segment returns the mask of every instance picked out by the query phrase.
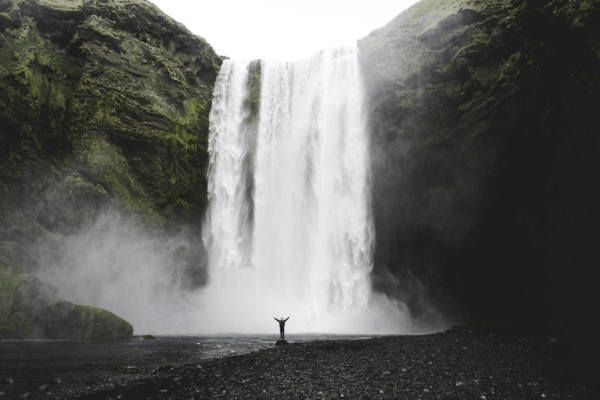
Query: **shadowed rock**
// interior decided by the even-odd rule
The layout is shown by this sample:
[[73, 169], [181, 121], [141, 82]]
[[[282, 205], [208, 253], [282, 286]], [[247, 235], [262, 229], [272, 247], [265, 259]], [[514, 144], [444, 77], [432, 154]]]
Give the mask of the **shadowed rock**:
[[57, 289], [42, 282], [34, 276], [0, 265], [0, 336], [13, 339], [56, 339], [99, 340], [128, 339], [133, 333], [133, 327], [127, 322], [109, 311], [99, 308], [74, 304], [59, 298]]
[[361, 65], [370, 99], [373, 210], [377, 237], [374, 258], [374, 287], [406, 302], [415, 316], [428, 320], [431, 300], [446, 316], [456, 310], [484, 318], [495, 314], [532, 322], [568, 337], [575, 355], [573, 364], [594, 379], [600, 370], [599, 323], [589, 316], [598, 312], [600, 293], [596, 288], [600, 251], [594, 234], [600, 222], [600, 167], [598, 130], [600, 99], [600, 6], [596, 1], [452, 0], [423, 0], [359, 42]]

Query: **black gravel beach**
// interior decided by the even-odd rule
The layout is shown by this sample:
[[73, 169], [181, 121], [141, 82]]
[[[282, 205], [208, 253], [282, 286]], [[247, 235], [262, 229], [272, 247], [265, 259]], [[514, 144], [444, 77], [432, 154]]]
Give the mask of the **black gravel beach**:
[[[117, 359], [108, 373], [98, 373], [104, 368], [96, 368], [85, 373], [85, 359], [62, 360], [54, 374], [47, 372], [49, 365], [28, 366], [30, 387], [19, 386], [4, 364], [1, 369], [0, 398], [53, 399], [199, 399], [216, 398], [239, 399], [318, 399], [322, 398], [379, 399], [600, 399], [598, 388], [582, 383], [565, 362], [566, 355], [560, 338], [519, 333], [481, 326], [457, 328], [444, 333], [413, 336], [389, 336], [357, 340], [298, 341], [285, 346], [275, 346], [246, 354], [199, 360], [195, 359], [183, 349], [170, 355], [168, 363], [158, 364], [151, 360], [142, 365], [130, 366], [133, 360]], [[17, 373], [24, 380], [23, 367]]]

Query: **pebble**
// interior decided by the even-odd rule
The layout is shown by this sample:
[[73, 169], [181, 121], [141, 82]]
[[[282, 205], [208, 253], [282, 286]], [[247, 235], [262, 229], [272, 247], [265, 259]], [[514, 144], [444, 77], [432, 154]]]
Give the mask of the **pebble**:
[[[407, 398], [434, 400], [441, 398], [474, 399], [502, 398], [506, 399], [539, 398], [569, 398], [584, 400], [600, 400], [597, 390], [572, 383], [567, 369], [559, 362], [556, 352], [563, 341], [548, 343], [547, 338], [525, 338], [476, 330], [468, 331], [457, 329], [446, 333], [418, 336], [389, 336], [363, 340], [338, 340], [291, 343], [287, 346], [209, 360], [192, 360], [162, 365], [138, 365], [127, 373], [115, 372], [99, 379], [81, 378], [81, 386], [73, 389], [74, 383], [65, 379], [61, 385], [53, 386], [52, 399], [168, 399], [255, 398], [268, 399], [363, 398], [390, 399]], [[39, 390], [32, 394], [31, 398], [48, 398]], [[468, 346], [455, 346], [457, 340]], [[0, 388], [4, 393], [9, 385]], [[84, 386], [84, 380], [91, 385]]]

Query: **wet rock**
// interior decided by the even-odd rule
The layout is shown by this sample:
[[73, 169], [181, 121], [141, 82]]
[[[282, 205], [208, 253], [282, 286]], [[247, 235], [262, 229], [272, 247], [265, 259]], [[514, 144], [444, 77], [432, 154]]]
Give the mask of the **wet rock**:
[[32, 275], [9, 268], [3, 267], [0, 263], [0, 276], [2, 283], [0, 289], [4, 295], [0, 298], [0, 332], [5, 338], [22, 339], [30, 338], [99, 340], [128, 339], [133, 333], [133, 327], [127, 322], [110, 312], [99, 308], [83, 306], [64, 301], [57, 297], [58, 293], [57, 289], [44, 283]]
[[[408, 303], [413, 315], [434, 318], [427, 307], [419, 306], [414, 286], [424, 287], [433, 304], [446, 315], [467, 310], [481, 320], [493, 315], [519, 315], [520, 319], [569, 335], [573, 366], [593, 381], [600, 375], [600, 323], [590, 321], [590, 311], [599, 313], [600, 293], [595, 287], [600, 256], [590, 235], [600, 223], [600, 213], [591, 205], [600, 203], [599, 110], [600, 106], [600, 6], [597, 1], [535, 0], [422, 0], [359, 42], [359, 56], [369, 98], [371, 123], [373, 215], [377, 239], [374, 256], [373, 280], [375, 287]], [[596, 210], [582, 217], [581, 209]], [[594, 304], [591, 310], [581, 304]]]
[[[167, 364], [157, 368], [164, 373], [135, 378], [112, 385], [98, 386], [87, 392], [89, 397], [82, 396], [81, 391], [55, 393], [57, 399], [85, 398], [105, 398], [156, 399], [163, 395], [176, 399], [227, 397], [262, 398], [376, 398], [387, 399], [410, 398], [433, 399], [444, 398], [543, 398], [551, 393], [557, 398], [598, 399], [598, 389], [574, 384], [557, 353], [559, 344], [549, 344], [546, 337], [531, 337], [473, 329], [470, 334], [464, 329], [436, 335], [386, 337], [364, 340], [319, 341], [308, 343], [292, 343], [279, 349], [269, 348], [248, 354], [181, 364]], [[457, 342], [467, 344], [467, 349], [457, 346]], [[536, 351], [523, 351], [530, 346]]]
[[140, 336], [141, 339], [146, 340], [154, 340], [157, 338], [152, 335], [149, 334], [145, 335]]
[[112, 313], [106, 310], [95, 307], [76, 305], [69, 302], [59, 300], [53, 303], [50, 313], [49, 321], [46, 326], [46, 334], [48, 338], [55, 339], [110, 340], [120, 340], [130, 338], [133, 333], [133, 326], [126, 321]]

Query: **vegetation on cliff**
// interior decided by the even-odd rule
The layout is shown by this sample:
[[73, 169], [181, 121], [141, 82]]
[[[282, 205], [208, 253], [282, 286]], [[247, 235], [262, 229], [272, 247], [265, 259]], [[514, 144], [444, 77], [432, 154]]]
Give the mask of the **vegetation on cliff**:
[[105, 310], [93, 307], [77, 305], [62, 300], [57, 297], [57, 289], [42, 282], [32, 275], [0, 265], [0, 337], [9, 338], [35, 338], [93, 340], [127, 339], [133, 335], [133, 327], [128, 322]]
[[[0, 138], [1, 177], [23, 212], [30, 213], [45, 228], [53, 232], [70, 233], [93, 220], [100, 206], [108, 205], [127, 210], [159, 225], [173, 212], [179, 212], [198, 220], [205, 205], [208, 131], [208, 120], [213, 86], [221, 60], [204, 40], [191, 34], [182, 26], [171, 20], [147, 1], [4, 1], [0, 2], [0, 9], [12, 22], [0, 35], [0, 119], [3, 134]], [[23, 197], [36, 200], [36, 205], [20, 204]], [[59, 185], [65, 190], [54, 190]]]
[[[206, 203], [208, 122], [214, 83], [222, 61], [204, 39], [193, 35], [146, 0], [0, 0], [0, 261], [9, 267], [33, 273], [55, 264], [71, 238], [86, 232], [104, 214], [109, 213], [154, 230], [189, 228], [197, 233]], [[104, 311], [70, 305], [55, 303], [52, 309], [63, 321], [80, 322], [85, 326], [103, 315]], [[202, 270], [198, 256], [185, 274], [190, 287], [197, 285]], [[62, 336], [48, 328], [45, 336], [58, 337]], [[93, 331], [93, 337], [105, 337], [105, 333]], [[21, 329], [23, 336], [39, 334]], [[11, 288], [3, 287], [0, 291], [3, 297]]]
[[[468, 310], [470, 316], [516, 316], [565, 335], [587, 374], [600, 370], [596, 322], [587, 305], [600, 304], [594, 285], [600, 254], [593, 234], [600, 222], [600, 167], [598, 130], [600, 114], [600, 5], [592, 0], [424, 0], [359, 42], [361, 65], [370, 99], [373, 205], [377, 235], [374, 278], [376, 288], [406, 301], [416, 314], [430, 319], [428, 298], [438, 310], [448, 313]], [[204, 40], [195, 36], [144, 0], [0, 0], [0, 264], [0, 331], [32, 337], [50, 336], [60, 338], [62, 334], [28, 319], [42, 310], [32, 298], [19, 306], [17, 295], [26, 281], [37, 287], [36, 294], [66, 326], [91, 326], [104, 312], [55, 300], [56, 293], [20, 270], [34, 271], [42, 266], [34, 244], [54, 251], [93, 224], [106, 209], [137, 219], [147, 226], [164, 227], [174, 220], [198, 227], [206, 202], [208, 123], [212, 91], [221, 60]], [[249, 125], [257, 123], [261, 64], [253, 64], [247, 108]], [[175, 272], [191, 289], [206, 280], [196, 272]], [[191, 245], [175, 252], [187, 258]], [[110, 337], [102, 329], [91, 336]], [[252, 153], [244, 162], [252, 165]], [[201, 255], [192, 254], [196, 264]]]
[[595, 1], [451, 0], [424, 0], [359, 42], [361, 62], [370, 96], [370, 114], [372, 123], [373, 199], [377, 238], [375, 285], [391, 294], [407, 299], [416, 313], [426, 314], [429, 306], [423, 300], [423, 289], [440, 310], [468, 310], [468, 316], [488, 317], [492, 315], [521, 319], [567, 336], [582, 372], [598, 371], [597, 323], [591, 320], [586, 304], [600, 304], [597, 292], [592, 288], [600, 255], [591, 235], [600, 221], [596, 205], [600, 200], [600, 141], [596, 132], [600, 123], [600, 6]]

